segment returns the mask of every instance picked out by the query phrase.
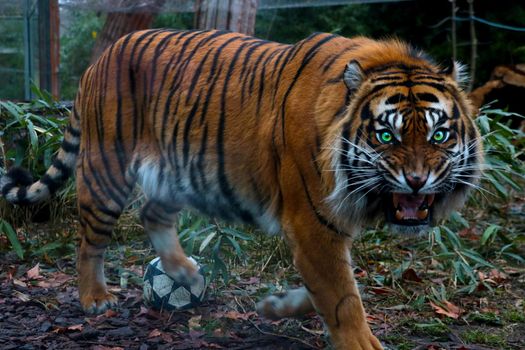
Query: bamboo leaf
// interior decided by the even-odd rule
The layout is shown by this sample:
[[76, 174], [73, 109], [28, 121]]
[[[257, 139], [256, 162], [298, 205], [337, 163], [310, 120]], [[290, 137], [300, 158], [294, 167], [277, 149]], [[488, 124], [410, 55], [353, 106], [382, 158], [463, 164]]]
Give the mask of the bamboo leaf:
[[7, 222], [3, 220], [0, 220], [0, 232], [4, 232], [9, 240], [13, 249], [20, 259], [24, 259], [24, 250], [21, 245], [17, 235], [15, 231], [11, 225]]
[[209, 234], [208, 235], [202, 242], [199, 248], [199, 253], [202, 253], [204, 250], [215, 236], [217, 235], [217, 231], [214, 231]]

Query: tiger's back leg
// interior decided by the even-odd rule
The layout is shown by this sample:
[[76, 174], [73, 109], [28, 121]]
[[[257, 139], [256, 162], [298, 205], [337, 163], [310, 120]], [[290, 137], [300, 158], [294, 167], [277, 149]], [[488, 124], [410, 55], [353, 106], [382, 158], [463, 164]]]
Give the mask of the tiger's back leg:
[[189, 284], [193, 284], [197, 276], [198, 268], [194, 264], [186, 255], [179, 241], [176, 225], [178, 216], [179, 208], [168, 203], [154, 200], [149, 200], [143, 207], [141, 213], [141, 218], [145, 230], [149, 237], [156, 252], [161, 258], [162, 265], [167, 274], [179, 281], [185, 282]]
[[104, 274], [104, 256], [106, 248], [110, 243], [114, 227], [127, 202], [128, 197], [132, 190], [132, 184], [124, 179], [124, 174], [120, 177], [112, 174], [93, 158], [82, 156], [77, 168], [77, 189], [80, 226], [80, 245], [77, 257], [77, 262], [79, 297], [81, 305], [86, 313], [101, 313], [110, 308], [116, 306], [117, 300], [116, 296], [108, 292]]

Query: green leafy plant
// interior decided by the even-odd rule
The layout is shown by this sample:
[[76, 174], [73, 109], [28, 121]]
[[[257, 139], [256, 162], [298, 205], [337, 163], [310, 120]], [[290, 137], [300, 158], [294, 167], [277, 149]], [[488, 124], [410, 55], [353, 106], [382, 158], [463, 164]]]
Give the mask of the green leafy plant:
[[508, 188], [518, 191], [523, 191], [523, 180], [525, 180], [525, 162], [523, 161], [525, 146], [525, 133], [518, 128], [511, 128], [509, 125], [510, 118], [514, 118], [519, 119], [524, 117], [514, 113], [504, 111], [500, 109], [491, 109], [489, 105], [481, 109], [480, 114], [476, 120], [483, 137], [485, 156], [485, 166], [483, 179], [485, 180], [485, 184], [489, 184], [501, 198], [508, 199], [509, 195]]
[[9, 241], [13, 250], [17, 254], [20, 259], [24, 259], [24, 250], [18, 237], [15, 230], [14, 229], [9, 222], [6, 221], [2, 219], [0, 219], [0, 234], [5, 234]]
[[189, 212], [184, 212], [181, 216], [179, 225], [182, 229], [180, 232], [179, 237], [185, 251], [188, 255], [195, 253], [200, 256], [206, 256], [210, 261], [211, 281], [221, 276], [225, 283], [230, 279], [228, 265], [225, 260], [231, 260], [236, 259], [240, 261], [246, 261], [247, 257], [242, 247], [243, 243], [254, 239], [237, 228], [220, 224], [216, 221], [210, 223], [208, 219], [201, 217], [194, 216]]
[[11, 164], [25, 167], [33, 174], [41, 175], [51, 164], [53, 156], [59, 148], [63, 138], [63, 129], [67, 122], [68, 109], [60, 106], [48, 93], [33, 87], [33, 91], [38, 98], [28, 103], [16, 103], [8, 101], [0, 101], [0, 142], [3, 146], [0, 150], [4, 166]]

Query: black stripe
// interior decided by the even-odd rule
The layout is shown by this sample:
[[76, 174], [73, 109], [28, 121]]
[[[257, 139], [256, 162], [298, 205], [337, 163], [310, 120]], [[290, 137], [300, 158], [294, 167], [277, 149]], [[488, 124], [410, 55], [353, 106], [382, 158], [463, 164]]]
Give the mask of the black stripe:
[[106, 226], [113, 227], [113, 226], [118, 218], [118, 215], [117, 217], [109, 216], [114, 220], [106, 220], [102, 218], [101, 218], [93, 211], [92, 207], [84, 204], [80, 204], [78, 208], [86, 212], [94, 219], [99, 223]]
[[[231, 79], [224, 79], [225, 81], [220, 95], [221, 107], [219, 119], [219, 123], [217, 133], [217, 156], [218, 160], [217, 175], [219, 183], [219, 188], [228, 201], [236, 210], [238, 214], [243, 221], [248, 223], [253, 222], [252, 214], [248, 211], [242, 208], [228, 180], [225, 167], [225, 154], [226, 152], [224, 142], [226, 127], [226, 101], [229, 83], [231, 82]], [[242, 49], [240, 47], [235, 53], [231, 61], [225, 76], [230, 78]]]
[[303, 188], [307, 198], [308, 202], [318, 221], [321, 225], [334, 232], [340, 235], [340, 231], [330, 222], [325, 217], [321, 215], [316, 207], [313, 202], [311, 197], [305, 180], [303, 174], [300, 174], [301, 179]]
[[67, 166], [67, 165], [63, 163], [63, 161], [57, 158], [55, 158], [52, 163], [52, 167], [53, 165], [56, 169], [60, 170], [61, 174], [60, 178], [63, 180], [67, 179], [71, 174], [72, 173], [72, 169]]
[[64, 139], [62, 143], [61, 147], [65, 152], [69, 153], [78, 154], [79, 149], [80, 145], [78, 144], [74, 144], [70, 142], [66, 139]]
[[[150, 31], [145, 33], [136, 39], [133, 44], [130, 55], [130, 59], [128, 73], [130, 84], [130, 98], [132, 102], [132, 117], [133, 129], [131, 144], [131, 149], [134, 150], [136, 146], [140, 131], [143, 123], [144, 113], [140, 115], [138, 113], [138, 107], [139, 99], [137, 96], [137, 87], [138, 69], [142, 63], [142, 58], [147, 49], [155, 38], [157, 38], [158, 34], [166, 32], [164, 31]], [[149, 40], [141, 48], [137, 56], [136, 51], [139, 46], [148, 36], [151, 36]], [[174, 32], [166, 37], [173, 35], [178, 32]], [[147, 94], [146, 89], [142, 93]], [[144, 77], [146, 74], [143, 74]]]
[[249, 85], [249, 93], [252, 94], [256, 75], [257, 69], [258, 67], [261, 63], [264, 57], [269, 50], [269, 48], [266, 48], [261, 52], [255, 60], [255, 62], [253, 66], [253, 68], [251, 68], [251, 75]]
[[200, 94], [194, 103], [193, 107], [192, 107], [188, 116], [186, 119], [184, 127], [182, 145], [183, 143], [183, 167], [186, 167], [188, 162], [190, 146], [189, 135], [192, 122], [196, 114], [197, 110], [200, 105]]
[[[66, 127], [66, 132], [67, 132], [73, 136], [73, 137], [77, 138], [81, 136], [80, 130], [73, 128], [71, 124], [68, 124], [67, 129]], [[76, 114], [76, 110], [74, 110], [73, 114]]]
[[[314, 58], [318, 51], [321, 46], [338, 37], [339, 36], [333, 35], [329, 35], [324, 38], [313, 45], [305, 54], [300, 66], [295, 75], [292, 81], [284, 95], [283, 99], [281, 103], [281, 127], [282, 139], [283, 145], [286, 145], [285, 130], [285, 112], [286, 104], [288, 97], [299, 78], [302, 72], [309, 62]], [[312, 38], [316, 36], [313, 34]]]
[[210, 54], [213, 50], [209, 49], [201, 60], [195, 72], [194, 72], [192, 80], [189, 88], [188, 89], [185, 103], [188, 104], [195, 90], [195, 87], [202, 73], [202, 70], [206, 61]]
[[435, 103], [439, 103], [439, 99], [433, 94], [429, 93], [417, 93], [415, 95], [418, 100], [428, 102]]
[[95, 227], [89, 220], [85, 220], [85, 218], [84, 217], [85, 222], [90, 229], [91, 229], [91, 233], [92, 233], [108, 237], [111, 237], [112, 233], [112, 231], [111, 229], [109, 230], [101, 228]]
[[[97, 142], [100, 154], [104, 167], [106, 177], [111, 184], [111, 190], [109, 185], [106, 189], [112, 191], [113, 189], [119, 192], [120, 196], [127, 199], [127, 195], [121, 184], [117, 182], [114, 175], [110, 174], [112, 167], [107, 155], [108, 153], [104, 147], [104, 131], [105, 131], [103, 107], [105, 103], [106, 94], [103, 92], [108, 91], [107, 87], [109, 80], [109, 67], [112, 56], [117, 45], [115, 44], [110, 47], [110, 49], [105, 51], [106, 55], [105, 66], [104, 79], [99, 79], [95, 76], [94, 80], [99, 80], [104, 86], [97, 91], [98, 102], [97, 106], [98, 110], [95, 114], [96, 116], [96, 122], [98, 139]], [[102, 172], [100, 174], [91, 172], [94, 175], [104, 176]], [[118, 196], [113, 197], [118, 199]], [[97, 71], [98, 69], [98, 63], [97, 65]], [[120, 69], [116, 70], [120, 72]]]
[[17, 203], [21, 205], [25, 205], [30, 204], [30, 202], [27, 198], [27, 187], [20, 187], [17, 192]]
[[[125, 173], [126, 163], [126, 151], [124, 147], [123, 124], [123, 110], [122, 106], [123, 102], [122, 89], [122, 72], [124, 69], [123, 61], [125, 57], [126, 49], [133, 35], [128, 35], [122, 43], [116, 59], [117, 68], [116, 71], [116, 98], [117, 108], [115, 118], [115, 139], [114, 144], [115, 150], [113, 153], [116, 157], [120, 170], [119, 174], [123, 174]], [[112, 177], [118, 174], [113, 173]], [[128, 61], [126, 65], [130, 65]]]
[[[84, 236], [83, 236], [86, 243], [98, 249], [103, 249], [107, 248], [108, 244], [102, 243], [104, 244], [97, 244], [92, 241], [87, 235], [88, 234], [84, 234]], [[103, 257], [103, 254], [98, 254], [94, 255], [90, 255], [90, 257], [94, 257], [92, 256], [99, 257]], [[85, 226], [88, 224], [86, 223], [83, 225]], [[90, 227], [91, 229], [91, 226]]]
[[346, 300], [353, 297], [354, 298], [358, 298], [357, 296], [352, 294], [353, 293], [349, 293], [342, 297], [336, 305], [335, 310], [335, 315], [336, 323], [335, 328], [339, 328], [340, 326], [340, 321], [338, 313], [340, 308]]
[[406, 101], [408, 97], [401, 93], [397, 93], [389, 97], [385, 102], [385, 103], [390, 105], [395, 104], [397, 104], [403, 101]]
[[197, 170], [200, 176], [200, 180], [202, 189], [206, 189], [206, 180], [204, 168], [204, 158], [205, 158], [208, 139], [208, 128], [207, 124], [205, 125], [204, 126], [204, 131], [202, 135], [201, 143], [199, 152], [197, 158]]
[[[103, 193], [108, 196], [107, 198], [111, 199], [121, 207], [124, 207], [125, 202], [127, 195], [122, 188], [116, 187], [113, 183], [109, 184], [104, 176], [102, 176], [102, 172], [97, 171], [94, 167], [90, 159], [88, 157], [87, 163], [90, 171], [90, 175], [95, 181], [98, 186]], [[111, 175], [111, 170], [107, 169], [106, 173], [110, 179], [110, 180], [114, 178]], [[92, 194], [98, 198], [99, 198], [99, 194], [93, 189]], [[84, 181], [85, 181], [88, 176], [84, 176]], [[120, 190], [121, 190], [116, 192], [113, 190]], [[101, 199], [102, 203], [105, 199]]]
[[250, 72], [252, 79], [255, 74], [255, 67], [251, 67], [251, 57], [256, 49], [265, 44], [267, 44], [263, 42], [258, 41], [249, 44], [250, 48], [248, 49], [246, 54], [241, 64], [242, 68], [239, 76], [239, 80], [243, 82], [240, 87], [241, 93], [241, 105], [243, 105], [245, 100], [245, 96], [247, 91], [248, 78], [250, 78]]
[[44, 175], [40, 180], [41, 183], [45, 185], [49, 189], [50, 193], [55, 193], [57, 189], [61, 186], [62, 182], [57, 178], [53, 178], [48, 174], [44, 174]]

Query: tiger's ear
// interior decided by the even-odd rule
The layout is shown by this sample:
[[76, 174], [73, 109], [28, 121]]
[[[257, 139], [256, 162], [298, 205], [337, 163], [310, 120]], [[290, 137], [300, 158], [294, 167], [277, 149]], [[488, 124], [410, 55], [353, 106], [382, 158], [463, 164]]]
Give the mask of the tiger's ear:
[[362, 68], [360, 64], [355, 60], [353, 60], [348, 63], [346, 67], [343, 75], [343, 79], [348, 89], [352, 91], [357, 89], [360, 85], [364, 78], [364, 73]]
[[467, 86], [470, 79], [467, 72], [467, 66], [451, 59], [449, 63], [445, 68], [440, 71], [441, 74], [448, 75], [454, 80], [462, 87]]

